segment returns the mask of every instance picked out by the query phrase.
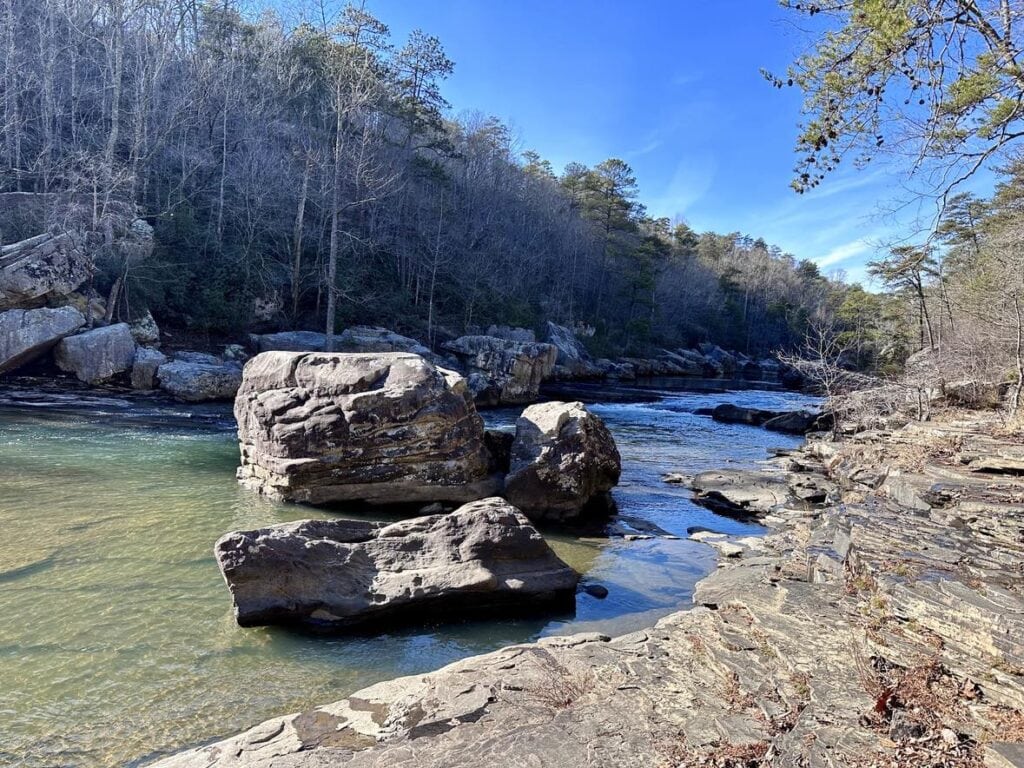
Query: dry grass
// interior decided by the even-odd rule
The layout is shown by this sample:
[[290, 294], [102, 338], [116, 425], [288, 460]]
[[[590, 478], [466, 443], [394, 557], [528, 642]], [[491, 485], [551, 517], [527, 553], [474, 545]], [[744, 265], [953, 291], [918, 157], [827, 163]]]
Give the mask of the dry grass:
[[531, 659], [535, 672], [532, 681], [522, 688], [525, 697], [546, 708], [554, 710], [565, 710], [596, 688], [597, 678], [593, 668], [575, 664], [564, 665], [548, 652], [542, 652], [534, 655]]
[[660, 751], [663, 757], [659, 768], [759, 768], [770, 764], [769, 753], [771, 745], [766, 741], [760, 741], [747, 744], [735, 744], [727, 741], [699, 749], [690, 749], [683, 738], [677, 741], [663, 745]]

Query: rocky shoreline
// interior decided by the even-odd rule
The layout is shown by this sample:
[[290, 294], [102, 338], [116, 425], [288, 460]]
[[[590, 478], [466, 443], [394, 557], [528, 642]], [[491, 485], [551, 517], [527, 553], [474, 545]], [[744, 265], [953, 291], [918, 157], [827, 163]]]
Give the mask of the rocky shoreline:
[[[719, 486], [722, 506], [734, 502], [771, 529], [766, 537], [732, 540], [704, 531], [693, 534], [720, 549], [722, 567], [698, 584], [693, 608], [666, 617], [650, 629], [613, 639], [595, 634], [548, 638], [461, 661], [435, 672], [379, 683], [340, 701], [266, 722], [238, 736], [157, 761], [159, 768], [251, 766], [491, 766], [496, 765], [715, 766], [1018, 766], [1024, 734], [1024, 513], [1024, 480], [1020, 476], [1024, 450], [1014, 437], [999, 437], [994, 417], [952, 412], [933, 422], [859, 433], [840, 443], [815, 438], [799, 451], [772, 461], [766, 477], [786, 480], [751, 504]], [[760, 480], [749, 476], [731, 485], [750, 491]]]

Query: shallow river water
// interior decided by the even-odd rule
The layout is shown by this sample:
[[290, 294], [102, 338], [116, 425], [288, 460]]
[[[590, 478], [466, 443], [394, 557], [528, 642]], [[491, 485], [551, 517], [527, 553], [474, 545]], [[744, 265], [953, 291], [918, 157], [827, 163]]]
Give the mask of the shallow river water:
[[[769, 408], [794, 408], [809, 400], [788, 392], [744, 391], [724, 393], [660, 392], [658, 401], [593, 404], [612, 430], [623, 457], [623, 480], [615, 494], [621, 516], [607, 531], [580, 537], [545, 531], [559, 555], [591, 580], [610, 589], [605, 601], [579, 594], [574, 616], [453, 624], [357, 638], [312, 637], [277, 629], [240, 629], [233, 621], [229, 597], [212, 556], [212, 543], [224, 532], [331, 513], [266, 501], [236, 485], [233, 475], [237, 456], [229, 408], [197, 408], [103, 397], [54, 407], [53, 398], [24, 405], [0, 396], [0, 765], [32, 768], [136, 765], [175, 749], [235, 732], [272, 716], [340, 698], [381, 679], [430, 670], [456, 659], [545, 635], [598, 629], [611, 635], [634, 630], [689, 604], [693, 584], [715, 566], [711, 549], [685, 539], [689, 527], [700, 526], [731, 533], [759, 532], [759, 527], [724, 518], [693, 504], [686, 490], [661, 483], [665, 471], [693, 472], [729, 464], [743, 466], [766, 457], [769, 446], [795, 446], [796, 439], [748, 427], [717, 424], [691, 411], [724, 401]], [[511, 426], [516, 413], [500, 410], [485, 415], [492, 426]], [[654, 538], [626, 541], [622, 532], [658, 533]]]

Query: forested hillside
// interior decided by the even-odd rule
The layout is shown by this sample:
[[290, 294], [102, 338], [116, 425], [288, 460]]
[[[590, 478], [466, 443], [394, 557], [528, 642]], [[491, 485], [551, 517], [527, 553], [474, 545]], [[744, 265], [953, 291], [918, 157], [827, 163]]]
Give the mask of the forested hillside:
[[596, 331], [587, 342], [602, 354], [706, 341], [753, 353], [791, 346], [803, 337], [809, 317], [828, 315], [849, 298], [846, 287], [826, 280], [814, 267], [748, 236], [694, 232], [685, 224], [647, 216], [630, 166], [613, 158], [591, 168], [572, 163], [560, 173], [536, 153], [521, 150], [505, 124], [484, 115], [456, 116], [440, 89], [453, 67], [438, 39], [417, 30], [406, 40], [392, 40], [384, 23], [357, 7], [287, 25], [268, 2], [260, 13], [243, 12], [235, 0], [2, 0], [2, 190], [89, 195], [96, 216], [113, 201], [133, 201], [156, 230], [156, 251], [145, 259], [105, 258], [93, 286], [106, 299], [117, 282], [114, 316], [126, 319], [149, 307], [163, 324], [204, 332], [237, 332], [253, 326], [340, 329], [350, 323], [379, 323], [430, 341], [492, 323], [534, 326], [547, 319]]

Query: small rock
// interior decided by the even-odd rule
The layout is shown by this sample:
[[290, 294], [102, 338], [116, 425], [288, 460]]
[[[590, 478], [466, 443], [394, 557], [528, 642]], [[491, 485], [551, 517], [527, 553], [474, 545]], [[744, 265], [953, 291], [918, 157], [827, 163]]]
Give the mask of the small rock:
[[604, 599], [609, 595], [609, 590], [602, 585], [598, 584], [589, 583], [582, 586], [582, 590], [587, 594], [598, 599]]

